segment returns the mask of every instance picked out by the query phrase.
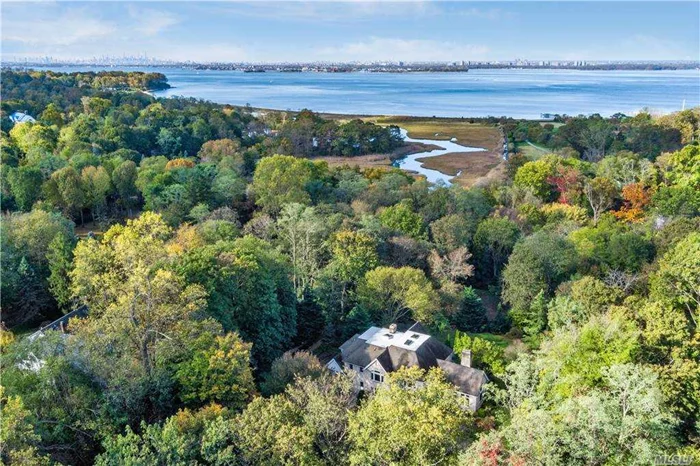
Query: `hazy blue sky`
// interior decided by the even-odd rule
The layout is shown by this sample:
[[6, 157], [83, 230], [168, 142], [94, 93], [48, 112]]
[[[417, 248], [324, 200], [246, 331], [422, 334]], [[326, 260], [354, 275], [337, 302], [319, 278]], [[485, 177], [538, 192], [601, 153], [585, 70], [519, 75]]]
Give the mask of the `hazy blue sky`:
[[698, 59], [700, 55], [700, 2], [445, 2], [421, 1], [390, 2], [368, 1], [336, 2], [322, 1], [242, 2], [12, 2], [2, 1], [2, 55], [4, 59], [49, 55], [59, 58], [82, 58], [105, 55], [141, 55], [166, 59], [204, 61], [265, 61], [472, 60], [526, 58], [530, 59], [627, 60]]

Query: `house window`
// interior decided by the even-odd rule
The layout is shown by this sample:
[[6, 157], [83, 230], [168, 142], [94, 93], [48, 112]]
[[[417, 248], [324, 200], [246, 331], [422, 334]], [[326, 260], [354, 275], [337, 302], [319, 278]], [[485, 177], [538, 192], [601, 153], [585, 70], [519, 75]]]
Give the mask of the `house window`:
[[371, 372], [371, 379], [376, 382], [383, 382], [383, 378], [384, 378], [382, 374], [375, 372]]
[[359, 368], [359, 372], [363, 373], [362, 372], [364, 371], [364, 369], [361, 365]]

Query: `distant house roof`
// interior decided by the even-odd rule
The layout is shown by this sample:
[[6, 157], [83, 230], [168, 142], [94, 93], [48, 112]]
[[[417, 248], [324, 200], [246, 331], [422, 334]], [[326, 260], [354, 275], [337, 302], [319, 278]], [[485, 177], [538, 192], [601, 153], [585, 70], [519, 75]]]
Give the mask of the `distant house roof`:
[[46, 330], [63, 330], [67, 328], [69, 321], [73, 318], [85, 318], [88, 314], [88, 307], [84, 305], [64, 315], [58, 319], [42, 327], [38, 330], [26, 337], [31, 341], [43, 335]]
[[14, 124], [19, 123], [32, 122], [32, 123], [36, 122], [35, 117], [34, 119], [31, 115], [21, 112], [15, 112], [10, 115], [9, 114], [9, 118]]
[[482, 386], [490, 380], [483, 371], [444, 360], [439, 360], [438, 365], [445, 373], [448, 380], [460, 389], [458, 391], [471, 395], [478, 396]]

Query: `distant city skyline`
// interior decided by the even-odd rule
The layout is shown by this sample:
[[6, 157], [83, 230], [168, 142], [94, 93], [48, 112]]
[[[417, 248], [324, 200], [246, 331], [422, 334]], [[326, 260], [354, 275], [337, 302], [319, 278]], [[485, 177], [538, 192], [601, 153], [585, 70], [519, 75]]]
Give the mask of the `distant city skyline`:
[[700, 56], [698, 29], [700, 2], [445, 2], [419, 1], [390, 2], [368, 1], [338, 2], [323, 1], [249, 2], [59, 2], [2, 2], [2, 60], [40, 60], [49, 57], [57, 61], [146, 56], [162, 61], [277, 63], [286, 62], [395, 62], [512, 61], [519, 58], [531, 61], [697, 61]]
[[519, 66], [534, 66], [555, 67], [560, 66], [581, 67], [598, 65], [629, 64], [679, 64], [695, 67], [700, 65], [700, 60], [560, 60], [535, 60], [524, 58], [517, 58], [501, 60], [465, 60], [433, 61], [376, 60], [364, 61], [360, 60], [348, 61], [321, 60], [315, 61], [224, 61], [164, 60], [144, 53], [140, 55], [99, 56], [79, 58], [58, 58], [50, 56], [37, 57], [15, 56], [4, 56], [4, 62], [13, 65], [33, 64], [38, 65], [83, 65], [87, 66], [98, 65], [148, 66], [191, 65], [211, 65], [220, 64], [246, 66], [281, 66], [285, 67], [296, 66], [320, 66], [345, 65], [368, 66], [372, 65], [405, 66], [434, 64], [460, 67], [492, 65]]

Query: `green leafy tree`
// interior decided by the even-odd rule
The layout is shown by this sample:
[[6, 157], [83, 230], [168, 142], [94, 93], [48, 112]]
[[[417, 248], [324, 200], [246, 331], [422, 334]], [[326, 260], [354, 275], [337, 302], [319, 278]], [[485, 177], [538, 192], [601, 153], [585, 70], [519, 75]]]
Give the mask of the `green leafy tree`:
[[568, 326], [574, 324], [583, 324], [590, 316], [584, 307], [567, 295], [556, 295], [547, 305], [546, 314], [547, 312], [547, 321], [549, 329], [555, 329]]
[[110, 228], [99, 241], [93, 239], [79, 242], [74, 251], [74, 261], [71, 273], [73, 296], [88, 305], [93, 315], [99, 315], [124, 297], [125, 288], [132, 288], [134, 295], [138, 295], [137, 289], [145, 285], [138, 282], [146, 276], [151, 276], [155, 265], [167, 258], [167, 252], [165, 246], [166, 242], [172, 235], [172, 231], [158, 214], [147, 212], [136, 219], [127, 221], [127, 225], [116, 225]]
[[86, 114], [94, 115], [100, 117], [104, 117], [107, 112], [113, 103], [108, 99], [103, 98], [99, 97], [83, 97], [81, 100], [84, 110]]
[[611, 304], [614, 304], [619, 297], [618, 291], [599, 280], [590, 276], [586, 276], [571, 283], [571, 288], [570, 293], [571, 297], [584, 311], [587, 316], [604, 313]]
[[664, 216], [675, 217], [681, 216], [691, 218], [700, 217], [700, 189], [690, 186], [679, 185], [681, 186], [673, 185], [675, 186], [660, 186], [658, 190], [652, 195], [652, 203], [654, 210]]
[[290, 156], [276, 155], [269, 157], [263, 158], [256, 167], [253, 179], [252, 188], [256, 197], [256, 203], [268, 212], [275, 213], [279, 211], [285, 203], [298, 203], [306, 205], [311, 204], [311, 195], [307, 189], [311, 183], [319, 178], [325, 169], [325, 165], [315, 163], [311, 161]]
[[549, 201], [553, 200], [555, 193], [552, 186], [548, 180], [555, 174], [556, 164], [556, 159], [550, 158], [542, 158], [542, 159], [525, 163], [516, 173], [514, 180], [514, 185], [521, 188], [529, 189], [539, 198], [544, 201]]
[[450, 316], [450, 320], [455, 327], [463, 331], [478, 332], [483, 331], [488, 321], [485, 308], [480, 297], [472, 287], [464, 287], [460, 298], [459, 306], [456, 313]]
[[348, 307], [349, 296], [358, 282], [364, 277], [365, 273], [377, 266], [379, 262], [377, 251], [377, 241], [366, 233], [359, 231], [342, 230], [333, 235], [330, 242], [331, 260], [319, 278], [320, 282], [317, 286], [316, 293], [323, 294], [328, 323], [336, 323], [344, 316]]
[[61, 169], [53, 173], [45, 186], [47, 200], [61, 209], [65, 215], [70, 216], [78, 215], [83, 223], [83, 208], [85, 205], [85, 195], [80, 175], [74, 168], [69, 166]]
[[119, 196], [123, 207], [127, 209], [127, 213], [129, 216], [134, 205], [134, 198], [139, 193], [136, 187], [137, 171], [136, 165], [131, 159], [123, 162], [115, 168], [111, 175], [112, 182]]
[[653, 250], [651, 242], [642, 236], [633, 232], [625, 232], [611, 235], [604, 255], [605, 261], [613, 270], [623, 270], [629, 272], [639, 272], [645, 264], [649, 262], [653, 256]]
[[348, 418], [350, 410], [354, 408], [356, 396], [352, 378], [348, 376], [337, 376], [327, 374], [319, 379], [301, 378], [283, 394], [275, 395], [270, 398], [256, 398], [241, 415], [236, 418], [232, 427], [234, 431], [244, 459], [251, 464], [271, 465], [322, 464], [347, 464], [347, 446]]
[[472, 337], [465, 333], [457, 331], [455, 334], [453, 347], [455, 355], [461, 355], [464, 350], [470, 350], [472, 359], [472, 367], [476, 367], [487, 371], [490, 376], [503, 376], [506, 371], [506, 360], [503, 348], [492, 342], [476, 336]]
[[665, 254], [659, 262], [659, 268], [651, 278], [652, 295], [662, 299], [669, 299], [683, 307], [691, 320], [697, 327], [697, 313], [700, 306], [700, 233], [692, 233], [686, 238], [677, 243], [675, 247]]
[[397, 322], [404, 318], [409, 317], [427, 323], [432, 323], [436, 317], [438, 311], [439, 298], [432, 285], [421, 270], [408, 267], [397, 268], [385, 267], [379, 267], [367, 272], [357, 291], [359, 302], [371, 313], [378, 323], [387, 324]]
[[350, 464], [400, 464], [405, 465], [448, 464], [456, 459], [462, 444], [470, 437], [470, 420], [453, 385], [446, 381], [439, 370], [434, 369], [426, 373], [417, 367], [393, 372], [384, 385], [350, 417], [349, 435], [352, 445]]
[[72, 265], [74, 241], [63, 233], [59, 233], [53, 239], [49, 245], [47, 253], [47, 257], [49, 264], [50, 275], [48, 276], [49, 289], [61, 309], [65, 310], [70, 308], [71, 299], [70, 280], [69, 275]]
[[380, 212], [379, 217], [383, 225], [388, 228], [405, 234], [415, 239], [427, 239], [425, 228], [422, 217], [413, 211], [410, 206], [405, 203], [400, 203], [389, 207]]
[[245, 341], [253, 343], [253, 357], [259, 367], [268, 368], [272, 361], [292, 346], [291, 342], [296, 333], [296, 299], [290, 277], [290, 269], [287, 261], [266, 242], [257, 238], [248, 236], [231, 241], [220, 241], [215, 244], [187, 251], [173, 266], [190, 283], [197, 283], [204, 287], [208, 294], [207, 313], [219, 321], [225, 330], [237, 330]]
[[674, 152], [664, 157], [662, 161], [666, 166], [667, 170], [666, 175], [673, 184], [692, 187], [696, 189], [700, 189], [700, 155], [700, 148], [696, 145], [688, 145], [679, 151]]
[[561, 403], [554, 404], [551, 410], [523, 408], [516, 413], [505, 435], [514, 461], [558, 465], [588, 465], [602, 460], [615, 464], [652, 464], [654, 459], [672, 446], [671, 436], [673, 421], [663, 408], [663, 399], [652, 371], [630, 364], [612, 366], [605, 371], [605, 388], [567, 399]]
[[301, 204], [287, 204], [283, 207], [277, 222], [279, 235], [284, 247], [292, 262], [293, 274], [292, 278], [298, 300], [302, 298], [307, 290], [311, 288], [319, 271], [324, 245], [324, 239], [326, 228], [322, 219], [316, 212], [313, 207], [306, 207]]
[[[529, 310], [535, 311], [534, 315], [541, 315], [539, 309], [532, 308], [535, 298], [542, 293], [542, 299], [547, 299], [559, 283], [566, 279], [575, 269], [578, 264], [575, 249], [569, 241], [556, 235], [541, 232], [528, 237], [516, 245], [503, 272], [503, 280], [504, 286], [502, 294], [504, 301], [511, 305], [513, 315], [532, 314]], [[531, 323], [539, 322], [534, 328], [546, 323], [546, 314], [533, 320], [528, 318]], [[537, 300], [537, 304], [545, 305]], [[544, 322], [539, 321], [544, 317]], [[516, 317], [516, 321], [521, 320]]]
[[31, 422], [31, 414], [24, 406], [20, 396], [6, 396], [3, 387], [0, 386], [0, 438], [0, 454], [3, 464], [20, 464], [30, 466], [38, 466], [50, 464], [49, 458], [40, 453], [37, 447], [41, 438], [34, 431], [34, 427]]
[[474, 249], [481, 266], [486, 269], [490, 270], [491, 278], [495, 280], [499, 277], [503, 266], [520, 236], [520, 231], [515, 223], [505, 218], [499, 217], [495, 217], [486, 219], [479, 223], [474, 238]]
[[91, 209], [93, 218], [102, 213], [107, 205], [107, 197], [112, 188], [110, 177], [104, 167], [97, 167], [89, 166], [84, 168], [81, 173], [81, 183], [85, 198], [84, 204]]
[[86, 319], [70, 321], [75, 338], [70, 340], [71, 348], [82, 360], [82, 366], [94, 379], [103, 381], [107, 388], [110, 408], [120, 412], [131, 422], [150, 416], [162, 416], [171, 410], [173, 375], [167, 368], [184, 357], [200, 335], [210, 333], [217, 334], [222, 329], [216, 322], [202, 318], [202, 312], [206, 304], [206, 292], [200, 285], [187, 283], [172, 271], [162, 268], [162, 262], [166, 255], [165, 241], [172, 233], [158, 214], [144, 213], [140, 218], [113, 227], [99, 240], [80, 241], [74, 252], [74, 267], [71, 273], [73, 297], [89, 306], [90, 314]]
[[616, 364], [627, 364], [633, 362], [640, 350], [639, 331], [633, 322], [621, 315], [607, 314], [600, 316], [594, 316], [580, 327], [562, 328], [554, 331], [551, 338], [543, 342], [539, 359], [540, 379], [548, 381], [539, 388], [544, 396], [553, 399], [581, 392], [588, 388], [600, 387], [603, 382], [606, 368]]
[[[98, 446], [93, 442], [100, 432], [107, 433], [118, 424], [105, 415], [106, 411], [101, 411], [102, 388], [79, 368], [72, 352], [68, 356], [59, 353], [66, 349], [66, 341], [59, 332], [47, 332], [42, 338], [34, 341], [23, 340], [12, 346], [3, 356], [3, 382], [8, 398], [20, 399], [27, 415], [21, 420], [22, 425], [9, 430], [2, 429], [0, 436], [8, 435], [8, 444], [31, 428], [34, 438], [29, 445], [37, 448], [43, 454], [51, 454], [52, 459], [75, 465], [81, 460], [89, 462]], [[2, 412], [1, 420], [12, 423], [12, 416]]]
[[40, 120], [44, 123], [48, 125], [54, 125], [60, 128], [65, 122], [62, 114], [59, 107], [53, 102], [48, 104], [40, 116]]
[[15, 125], [10, 131], [9, 134], [23, 153], [27, 153], [34, 148], [40, 148], [47, 152], [52, 152], [56, 145], [57, 131], [53, 128], [48, 127], [38, 123], [23, 123]]
[[182, 387], [180, 396], [185, 403], [203, 405], [209, 403], [218, 403], [235, 410], [241, 410], [252, 397], [254, 390], [253, 374], [250, 365], [250, 351], [251, 345], [242, 341], [236, 333], [229, 333], [223, 336], [203, 335], [196, 344], [196, 348], [192, 357], [179, 364], [177, 369], [176, 378]]
[[469, 247], [476, 228], [476, 223], [462, 216], [453, 214], [438, 219], [430, 224], [430, 229], [434, 242], [440, 247], [446, 251], [451, 251], [462, 246]]
[[283, 393], [288, 385], [293, 384], [297, 378], [304, 378], [309, 377], [315, 379], [321, 376], [326, 370], [316, 356], [311, 353], [304, 351], [297, 351], [295, 352], [287, 352], [282, 356], [274, 361], [268, 373], [264, 375], [264, 380], [261, 385], [261, 390], [264, 395], [268, 396]]
[[41, 195], [41, 188], [43, 181], [43, 177], [41, 171], [37, 168], [30, 166], [22, 166], [17, 168], [13, 168], [8, 171], [7, 178], [10, 191], [19, 209], [25, 211], [29, 211], [37, 200], [39, 200]]
[[214, 404], [195, 411], [183, 409], [167, 419], [162, 425], [141, 423], [141, 434], [135, 433], [128, 425], [123, 434], [107, 437], [103, 443], [104, 451], [96, 459], [95, 464], [101, 466], [156, 464], [181, 465], [204, 464], [233, 464], [231, 463], [218, 463], [204, 447], [203, 443], [210, 437], [213, 427], [225, 421], [231, 416], [226, 409]]
[[55, 238], [61, 235], [66, 238], [74, 238], [73, 224], [58, 213], [51, 213], [41, 210], [35, 210], [28, 213], [4, 215], [0, 224], [2, 245], [2, 278], [1, 283], [3, 322], [9, 326], [29, 322], [43, 315], [50, 315], [55, 312], [55, 302], [50, 294], [47, 280], [51, 272], [49, 258], [50, 245]]

